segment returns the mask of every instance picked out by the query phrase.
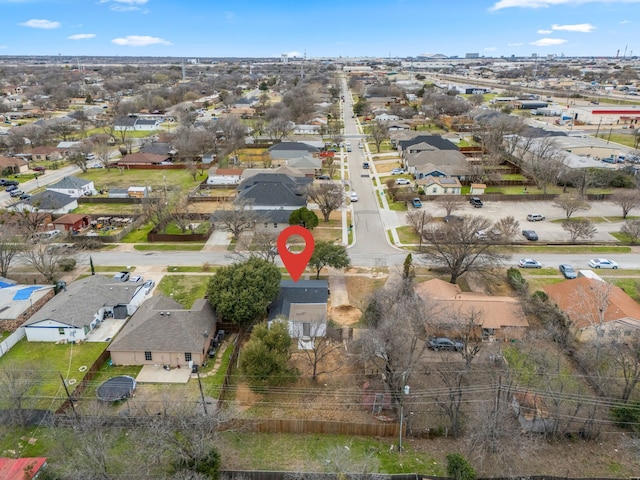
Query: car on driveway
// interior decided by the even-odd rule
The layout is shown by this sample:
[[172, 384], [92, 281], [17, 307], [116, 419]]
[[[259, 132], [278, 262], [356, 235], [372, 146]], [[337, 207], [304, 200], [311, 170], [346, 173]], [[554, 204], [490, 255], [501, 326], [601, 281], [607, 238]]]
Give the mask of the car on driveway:
[[618, 269], [618, 264], [614, 261], [602, 258], [598, 258], [594, 259], [591, 259], [588, 263], [591, 268], [597, 268], [595, 269], [603, 268], [614, 269]]
[[403, 169], [401, 168], [395, 168], [390, 171], [391, 175], [396, 175], [405, 173]]
[[562, 264], [560, 265], [559, 266], [559, 270], [562, 275], [567, 279], [573, 279], [577, 278], [577, 274], [576, 272], [571, 265], [566, 264]]
[[464, 348], [464, 344], [458, 341], [454, 341], [448, 338], [444, 337], [437, 337], [429, 340], [428, 344], [428, 348], [435, 351], [447, 350], [450, 351], [460, 351]]
[[113, 279], [118, 280], [124, 282], [128, 281], [130, 277], [130, 272], [126, 271], [121, 271], [123, 272], [119, 272], [114, 275]]
[[415, 208], [421, 208], [422, 206], [421, 200], [418, 198], [414, 198], [412, 201], [412, 206]]
[[321, 180], [331, 180], [331, 176], [327, 174], [321, 174], [316, 177], [316, 179]]
[[475, 207], [473, 208], [481, 208], [483, 207], [483, 203], [480, 198], [476, 197], [471, 197], [469, 201], [471, 202], [469, 203]]
[[542, 264], [539, 262], [533, 259], [521, 259], [517, 265], [521, 268], [534, 268], [538, 269], [542, 268]]
[[543, 215], [539, 214], [528, 214], [527, 216], [527, 220], [532, 222], [541, 221], [545, 220], [545, 217]]
[[410, 180], [409, 180], [405, 178], [399, 178], [395, 180], [395, 184], [398, 185], [409, 185], [411, 184]]
[[522, 234], [527, 240], [532, 241], [536, 241], [538, 240], [538, 236], [536, 232], [532, 230], [524, 230], [523, 229]]

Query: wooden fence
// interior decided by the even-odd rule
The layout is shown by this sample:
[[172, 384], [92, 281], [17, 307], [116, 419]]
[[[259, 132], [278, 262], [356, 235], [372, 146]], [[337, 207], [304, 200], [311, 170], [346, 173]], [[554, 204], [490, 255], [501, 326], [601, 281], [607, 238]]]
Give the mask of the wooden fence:
[[[96, 375], [96, 374], [104, 364], [110, 357], [110, 352], [105, 349], [97, 358], [94, 362], [87, 370], [83, 378], [70, 395], [72, 399], [77, 398], [82, 394], [87, 387], [89, 383]], [[67, 398], [63, 403], [56, 411], [56, 415], [64, 414], [71, 407], [71, 403]]]
[[[298, 419], [236, 419], [233, 423], [235, 427], [243, 431], [259, 433], [278, 433], [301, 434], [325, 434], [359, 436], [396, 437], [399, 435], [399, 423], [385, 423], [369, 424], [318, 420]], [[403, 427], [404, 433], [406, 436], [406, 427]]]
[[154, 232], [150, 232], [147, 236], [148, 242], [206, 242], [209, 238], [213, 231], [213, 228], [209, 228], [207, 232], [202, 234], [193, 233], [177, 234], [167, 234]]

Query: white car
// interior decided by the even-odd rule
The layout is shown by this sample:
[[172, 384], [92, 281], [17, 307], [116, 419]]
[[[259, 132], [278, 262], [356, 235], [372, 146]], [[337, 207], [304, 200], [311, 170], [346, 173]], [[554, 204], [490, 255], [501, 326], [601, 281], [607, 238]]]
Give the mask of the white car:
[[606, 259], [601, 258], [597, 258], [595, 259], [591, 259], [588, 264], [591, 268], [595, 268], [597, 269], [599, 268], [618, 269], [618, 264], [614, 261]]
[[391, 174], [394, 175], [402, 174], [406, 172], [403, 171], [405, 170], [401, 168], [395, 168], [391, 170]]
[[351, 192], [350, 197], [350, 201], [353, 202], [357, 202], [358, 200], [358, 196], [356, 192]]
[[395, 184], [398, 185], [409, 185], [411, 184], [410, 180], [409, 180], [405, 178], [399, 178], [395, 180]]
[[542, 268], [542, 267], [541, 263], [535, 260], [531, 259], [521, 259], [519, 262], [518, 266], [521, 268], [534, 268], [538, 269]]

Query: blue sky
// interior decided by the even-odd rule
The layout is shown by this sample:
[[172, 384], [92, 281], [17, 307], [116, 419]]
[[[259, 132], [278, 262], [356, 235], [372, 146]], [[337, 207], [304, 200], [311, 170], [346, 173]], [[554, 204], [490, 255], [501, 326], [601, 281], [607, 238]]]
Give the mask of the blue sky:
[[293, 0], [224, 0], [0, 0], [0, 55], [101, 55], [211, 57], [272, 57], [284, 54], [313, 57], [413, 57], [426, 53], [440, 53], [450, 56], [474, 52], [484, 56], [537, 55], [596, 56], [615, 56], [616, 52], [640, 55], [640, 0], [458, 0], [447, 2], [440, 0], [332, 0], [317, 1]]

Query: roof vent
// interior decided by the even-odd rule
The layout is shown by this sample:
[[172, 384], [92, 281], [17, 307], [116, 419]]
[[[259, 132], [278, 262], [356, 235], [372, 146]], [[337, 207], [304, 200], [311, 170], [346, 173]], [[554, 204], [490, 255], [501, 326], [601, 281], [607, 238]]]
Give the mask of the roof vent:
[[169, 316], [171, 315], [171, 312], [168, 311], [167, 313], [166, 311], [166, 315]]
[[164, 312], [162, 310], [160, 313], [161, 316], [164, 316]]

